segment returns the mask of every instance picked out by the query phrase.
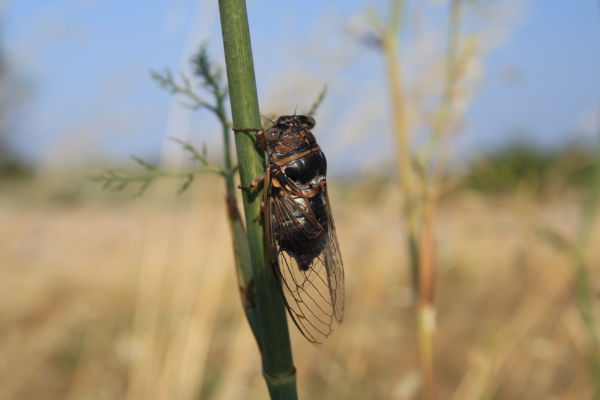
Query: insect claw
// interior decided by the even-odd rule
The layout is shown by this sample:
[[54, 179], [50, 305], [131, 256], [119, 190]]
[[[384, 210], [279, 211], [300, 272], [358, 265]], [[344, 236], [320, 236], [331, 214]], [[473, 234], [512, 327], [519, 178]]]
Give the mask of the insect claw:
[[261, 201], [260, 206], [260, 211], [258, 215], [253, 219], [253, 222], [255, 222], [259, 220], [260, 218], [264, 216], [265, 206], [265, 205], [264, 201]]

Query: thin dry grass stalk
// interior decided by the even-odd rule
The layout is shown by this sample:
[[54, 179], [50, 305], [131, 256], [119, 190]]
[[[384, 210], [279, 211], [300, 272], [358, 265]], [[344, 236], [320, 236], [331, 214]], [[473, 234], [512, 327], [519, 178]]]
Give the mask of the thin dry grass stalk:
[[398, 48], [401, 41], [404, 5], [404, 0], [391, 0], [388, 23], [381, 33], [381, 45], [385, 55], [392, 107], [395, 137], [397, 148], [397, 161], [398, 176], [403, 198], [403, 215], [407, 225], [406, 239], [408, 245], [414, 290], [417, 296], [417, 325], [419, 342], [421, 370], [425, 381], [425, 396], [429, 399], [435, 398], [434, 359], [435, 308], [434, 299], [436, 272], [435, 220], [439, 190], [442, 185], [445, 164], [449, 150], [447, 138], [450, 134], [450, 126], [455, 88], [459, 75], [458, 54], [459, 46], [460, 4], [459, 0], [452, 0], [450, 10], [445, 83], [440, 103], [432, 123], [429, 139], [419, 154], [414, 154], [411, 148], [409, 136], [410, 128], [407, 121], [401, 59]]

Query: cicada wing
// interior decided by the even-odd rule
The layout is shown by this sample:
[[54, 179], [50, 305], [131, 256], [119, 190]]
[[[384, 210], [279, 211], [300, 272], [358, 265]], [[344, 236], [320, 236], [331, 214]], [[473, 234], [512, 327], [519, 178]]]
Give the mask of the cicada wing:
[[334, 222], [329, 201], [327, 187], [325, 184], [324, 189], [324, 193], [329, 214], [328, 240], [327, 245], [324, 251], [325, 267], [326, 267], [331, 299], [336, 320], [340, 323], [343, 321], [345, 304], [345, 279], [343, 263]]
[[[272, 252], [272, 261], [275, 273], [279, 280], [283, 300], [291, 318], [306, 339], [313, 343], [320, 343], [332, 333], [334, 320], [341, 322], [343, 318], [344, 298], [344, 279], [342, 263], [333, 223], [329, 222], [327, 226], [322, 226], [306, 202], [298, 201], [297, 193], [286, 190], [279, 190], [275, 196], [270, 188], [265, 209], [267, 225], [267, 240]], [[314, 251], [317, 255], [307, 264], [299, 265], [298, 254], [306, 250], [307, 243], [320, 235], [326, 235], [326, 243], [324, 249]], [[280, 249], [277, 238], [289, 244], [287, 250]]]

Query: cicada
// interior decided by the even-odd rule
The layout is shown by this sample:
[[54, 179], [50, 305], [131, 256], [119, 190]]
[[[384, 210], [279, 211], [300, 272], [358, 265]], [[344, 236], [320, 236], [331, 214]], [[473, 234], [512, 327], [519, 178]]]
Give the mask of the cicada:
[[270, 261], [279, 284], [283, 301], [293, 322], [309, 342], [320, 343], [332, 333], [335, 321], [341, 323], [343, 319], [345, 298], [343, 263], [338, 242], [328, 194], [326, 175], [327, 166], [326, 159], [310, 130], [316, 125], [314, 117], [299, 115], [280, 116], [272, 126], [265, 130], [239, 129], [234, 131], [255, 132], [258, 146], [266, 153], [266, 167], [264, 172], [242, 189], [250, 189], [264, 183], [264, 195], [262, 210]]

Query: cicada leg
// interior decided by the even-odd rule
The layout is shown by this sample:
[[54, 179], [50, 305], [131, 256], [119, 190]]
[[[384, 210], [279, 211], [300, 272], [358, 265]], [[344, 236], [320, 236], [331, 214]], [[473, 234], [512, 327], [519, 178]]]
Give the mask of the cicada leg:
[[261, 131], [260, 129], [252, 128], [232, 128], [232, 130], [236, 133], [240, 132], [245, 133], [256, 133]]
[[258, 146], [263, 150], [265, 150], [264, 131], [264, 130], [253, 128], [232, 128], [235, 134], [236, 133], [255, 133], [254, 137]]
[[264, 181], [266, 176], [266, 172], [263, 172], [258, 176], [248, 185], [240, 185], [237, 187], [243, 190], [248, 190], [252, 188], [255, 188]]
[[[258, 176], [248, 185], [240, 185], [237, 187], [243, 190], [249, 190], [253, 188], [255, 188], [266, 180], [268, 175], [266, 170]], [[264, 214], [265, 210], [265, 200], [264, 198], [262, 202], [261, 200], [260, 209], [260, 213], [253, 220], [253, 222], [255, 222], [261, 218]]]

